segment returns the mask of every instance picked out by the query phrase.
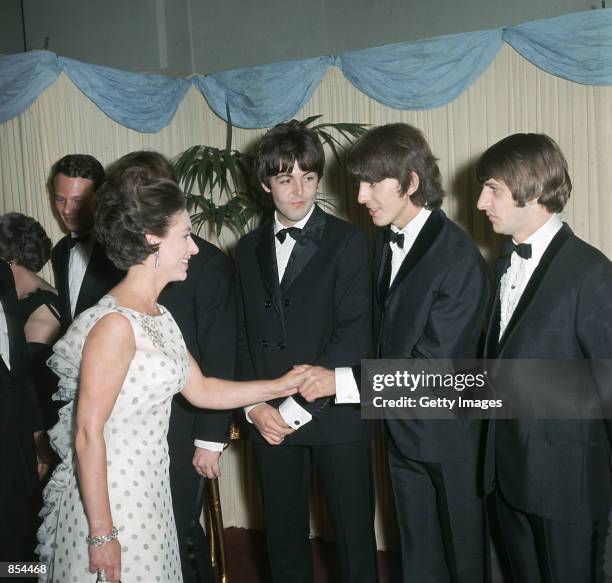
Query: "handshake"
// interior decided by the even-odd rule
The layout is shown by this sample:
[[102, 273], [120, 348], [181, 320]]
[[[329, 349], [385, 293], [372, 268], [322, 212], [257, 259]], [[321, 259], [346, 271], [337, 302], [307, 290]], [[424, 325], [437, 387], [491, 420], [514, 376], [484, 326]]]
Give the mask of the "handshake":
[[324, 399], [314, 413], [321, 412], [329, 403], [328, 397], [335, 395], [336, 391], [335, 371], [318, 366], [304, 365], [298, 365], [278, 380], [287, 388], [292, 388], [298, 392], [294, 397], [289, 397], [278, 409], [266, 403], [255, 405], [246, 412], [247, 420], [253, 424], [267, 443], [271, 445], [278, 445], [282, 443], [285, 437], [293, 433], [312, 418], [311, 412], [304, 407], [318, 399]]

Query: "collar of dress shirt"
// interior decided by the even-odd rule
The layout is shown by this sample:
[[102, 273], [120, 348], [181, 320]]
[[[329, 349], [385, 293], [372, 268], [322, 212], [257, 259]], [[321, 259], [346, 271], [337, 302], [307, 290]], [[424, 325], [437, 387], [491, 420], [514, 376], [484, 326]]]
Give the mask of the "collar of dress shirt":
[[405, 237], [403, 250], [405, 254], [407, 254], [430, 215], [432, 211], [422, 207], [421, 209], [414, 218], [405, 225], [403, 229], [399, 229], [394, 225], [389, 226], [394, 233], [403, 233]]
[[71, 238], [75, 238], [80, 237], [86, 235], [93, 235], [94, 233], [94, 229], [93, 227], [89, 229], [82, 232], [77, 233], [75, 232], [71, 232], [69, 233]]
[[[548, 221], [525, 240], [524, 243], [530, 244], [532, 248], [532, 255], [530, 259], [524, 260], [530, 263], [537, 265], [548, 246], [556, 234], [562, 227], [562, 222], [560, 216], [557, 214], [553, 214]], [[512, 259], [519, 257], [514, 253]], [[516, 243], [513, 238], [513, 242]]]
[[77, 233], [73, 232], [69, 233], [71, 239], [77, 238], [79, 237], [88, 236], [88, 238], [84, 245], [91, 246], [95, 240], [95, 233], [93, 227], [85, 231]]
[[[314, 203], [310, 210], [305, 217], [292, 226], [300, 229], [303, 229], [306, 224], [314, 211], [315, 206]], [[278, 233], [278, 232], [286, 227], [279, 221], [277, 211], [274, 211], [274, 234]]]

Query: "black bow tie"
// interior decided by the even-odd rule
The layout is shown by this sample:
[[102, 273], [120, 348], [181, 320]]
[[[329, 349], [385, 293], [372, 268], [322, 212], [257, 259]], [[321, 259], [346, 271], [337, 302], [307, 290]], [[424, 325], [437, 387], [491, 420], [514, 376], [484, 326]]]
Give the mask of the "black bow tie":
[[385, 233], [385, 243], [394, 243], [401, 249], [403, 250], [405, 237], [404, 233], [398, 232], [388, 229]]
[[89, 240], [91, 235], [92, 234], [88, 233], [83, 235], [75, 237], [70, 237], [68, 243], [69, 249], [71, 249], [78, 244], [81, 243], [86, 244]]
[[532, 256], [532, 248], [531, 244], [523, 243], [519, 244], [515, 244], [511, 241], [509, 241], [504, 244], [503, 252], [502, 250], [503, 255], [509, 257], [514, 252], [516, 252], [518, 256], [524, 259], [530, 259]]
[[275, 234], [280, 243], [283, 244], [288, 233], [293, 239], [297, 241], [301, 233], [302, 229], [295, 227], [285, 228], [280, 230]]

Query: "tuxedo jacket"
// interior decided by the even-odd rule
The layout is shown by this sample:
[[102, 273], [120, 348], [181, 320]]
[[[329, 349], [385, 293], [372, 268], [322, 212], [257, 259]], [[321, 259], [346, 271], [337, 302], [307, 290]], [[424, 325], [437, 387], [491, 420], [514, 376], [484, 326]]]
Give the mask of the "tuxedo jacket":
[[[442, 210], [437, 209], [432, 211], [403, 262], [390, 287], [389, 282], [392, 250], [385, 240], [385, 229], [378, 229], [374, 258], [374, 330], [375, 352], [379, 359], [470, 359], [478, 357], [487, 305], [489, 288], [484, 260], [475, 244], [462, 229], [446, 217]], [[428, 420], [410, 420], [388, 420], [390, 435], [400, 452], [410, 459], [429, 462], [446, 462], [476, 459], [481, 441], [481, 422], [454, 419]]]
[[[580, 361], [612, 358], [612, 263], [599, 251], [576, 237], [565, 223], [552, 240], [531, 277], [500, 340], [499, 321], [500, 308], [499, 285], [509, 260], [499, 260], [496, 266], [496, 289], [485, 349], [489, 374], [495, 384], [495, 359], [562, 359]], [[495, 476], [498, 487], [509, 504], [524, 512], [563, 522], [590, 522], [607, 513], [610, 505], [610, 455], [612, 440], [612, 426], [610, 419], [556, 420], [513, 419], [491, 422], [487, 440], [485, 476], [487, 490], [492, 490]], [[604, 402], [609, 402], [612, 391], [610, 361], [603, 363], [598, 360], [598, 365], [604, 365], [603, 375], [593, 378], [569, 379], [557, 374], [552, 365], [549, 383], [553, 388], [572, 383], [576, 386], [596, 387]], [[579, 409], [588, 396], [577, 393], [575, 406]], [[530, 391], [529, 383], [523, 382], [514, 387], [516, 391]]]
[[[237, 249], [238, 349], [237, 373], [241, 380], [277, 378], [298, 364], [313, 364], [329, 368], [354, 366], [367, 356], [371, 329], [371, 302], [368, 246], [364, 232], [316, 207], [295, 244], [281, 284], [278, 279], [273, 222], [269, 222], [240, 239]], [[314, 419], [284, 440], [283, 445], [317, 445], [355, 441], [369, 434], [369, 424], [361, 422], [359, 406], [335, 405], [331, 399], [316, 402], [307, 408], [314, 414]], [[255, 428], [250, 426], [251, 437], [260, 442], [264, 442]], [[283, 399], [269, 403], [278, 406]]]
[[[76, 305], [75, 316], [94, 305], [125, 276], [125, 272], [115, 267], [106, 254], [103, 245], [97, 241], [95, 241], [90, 258], [82, 283]], [[66, 235], [55, 246], [52, 251], [51, 260], [59, 298], [62, 333], [66, 331], [73, 319], [70, 307], [69, 276], [68, 272], [70, 253], [70, 235]]]
[[12, 273], [6, 263], [0, 260], [0, 297], [7, 324], [10, 348], [10, 368], [0, 357], [0, 461], [2, 465], [0, 476], [0, 522], [3, 511], [2, 504], [12, 499], [10, 493], [20, 490], [32, 490], [37, 486], [36, 465], [36, 453], [33, 440], [33, 432], [44, 429], [43, 418], [34, 388], [27, 374], [27, 352], [22, 321], [18, 316], [16, 308], [17, 301]]
[[[169, 310], [182, 332], [187, 348], [199, 365], [205, 375], [228, 379], [233, 378], [235, 361], [236, 343], [235, 301], [233, 290], [233, 277], [227, 256], [213, 245], [196, 236], [192, 236], [200, 252], [190, 257], [186, 280], [171, 283], [161, 292], [158, 302]], [[194, 439], [221, 442], [229, 441], [228, 430], [232, 412], [199, 409], [192, 406], [179, 394], [173, 398], [168, 437], [170, 451], [193, 455]]]

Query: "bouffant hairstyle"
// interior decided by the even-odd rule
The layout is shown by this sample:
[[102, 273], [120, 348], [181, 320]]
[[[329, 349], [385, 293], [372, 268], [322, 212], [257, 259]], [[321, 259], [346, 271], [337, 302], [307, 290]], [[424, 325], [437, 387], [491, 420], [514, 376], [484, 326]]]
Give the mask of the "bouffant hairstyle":
[[259, 142], [254, 165], [257, 178], [260, 183], [270, 187], [270, 178], [281, 173], [291, 173], [296, 162], [303, 172], [316, 172], [319, 180], [323, 177], [325, 162], [325, 155], [320, 140], [315, 132], [297, 120], [291, 120], [277, 125], [268, 131]]
[[49, 259], [51, 251], [51, 241], [44, 229], [35, 219], [17, 212], [10, 212], [0, 216], [0, 257], [6, 261], [15, 263], [34, 273], [38, 273]]
[[570, 196], [572, 185], [568, 172], [567, 162], [555, 141], [545, 134], [525, 133], [517, 133], [504, 138], [486, 150], [477, 162], [475, 175], [481, 184], [490, 179], [502, 180], [510, 191], [518, 207], [524, 207], [527, 202], [535, 199], [551, 213], [561, 212]]
[[107, 174], [115, 179], [126, 171], [138, 167], [141, 171], [142, 182], [165, 179], [178, 183], [176, 172], [170, 161], [163, 155], [155, 151], [142, 150], [129, 153], [123, 156], [111, 164], [107, 169]]
[[373, 128], [360, 137], [350, 149], [348, 160], [348, 171], [357, 182], [375, 183], [391, 177], [399, 181], [401, 193], [406, 193], [411, 184], [411, 173], [414, 172], [419, 178], [419, 188], [411, 195], [412, 202], [417, 206], [432, 209], [440, 207], [445, 194], [442, 185], [442, 178], [437, 162], [422, 132], [413, 126], [403, 123], [393, 123]]
[[104, 169], [100, 162], [93, 156], [84, 154], [71, 154], [63, 157], [55, 163], [52, 169], [50, 178], [51, 184], [58, 174], [63, 174], [70, 178], [82, 178], [92, 180], [94, 184], [94, 190], [98, 189], [104, 181], [105, 175]]
[[146, 234], [162, 237], [166, 234], [175, 214], [185, 209], [185, 196], [175, 181], [164, 178], [152, 177], [150, 168], [145, 165], [124, 165], [121, 158], [109, 168], [106, 180], [98, 191], [94, 215], [96, 235], [99, 241], [105, 246], [108, 258], [119, 268], [125, 269], [141, 263], [151, 254], [157, 251], [159, 245], [147, 243]]

